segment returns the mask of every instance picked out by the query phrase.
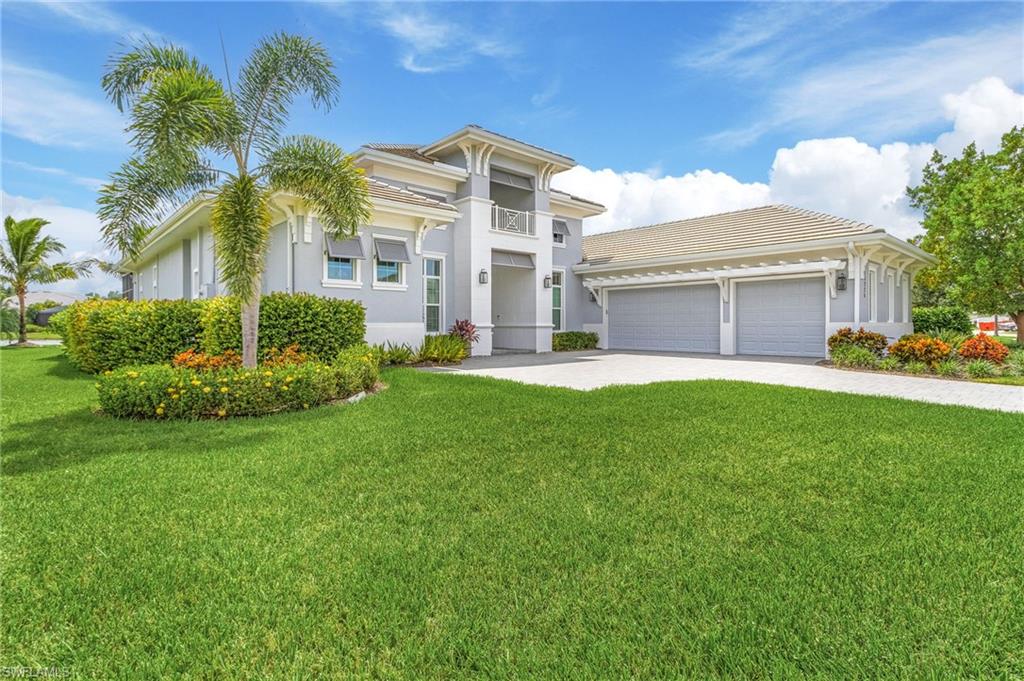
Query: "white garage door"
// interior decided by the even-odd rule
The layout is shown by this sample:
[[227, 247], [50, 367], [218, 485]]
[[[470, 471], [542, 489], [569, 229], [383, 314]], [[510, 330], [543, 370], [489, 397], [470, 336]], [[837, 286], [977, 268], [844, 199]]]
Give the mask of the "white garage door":
[[737, 354], [796, 356], [825, 356], [825, 283], [823, 278], [801, 278], [785, 280], [738, 283], [736, 289]]
[[610, 291], [608, 301], [609, 345], [611, 349], [675, 351], [684, 352], [720, 352], [720, 316], [719, 289], [717, 285], [700, 285], [645, 288]]

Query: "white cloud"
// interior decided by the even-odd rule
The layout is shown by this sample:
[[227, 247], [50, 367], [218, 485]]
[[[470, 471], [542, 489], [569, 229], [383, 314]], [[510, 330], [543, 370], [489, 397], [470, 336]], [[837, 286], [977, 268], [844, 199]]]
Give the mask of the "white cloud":
[[65, 178], [77, 185], [86, 187], [95, 191], [99, 189], [107, 181], [97, 178], [80, 176], [63, 169], [51, 167], [39, 166], [16, 160], [4, 158], [2, 163], [34, 173], [47, 175]]
[[[11, 215], [17, 219], [37, 217], [47, 219], [50, 223], [43, 232], [60, 240], [65, 246], [63, 258], [77, 260], [87, 258], [98, 258], [110, 261], [117, 258], [100, 242], [100, 222], [95, 213], [83, 209], [65, 206], [52, 199], [44, 198], [31, 198], [0, 192], [3, 216]], [[47, 285], [48, 290], [83, 293], [96, 292], [103, 294], [120, 288], [118, 278], [95, 270], [90, 278]]]
[[554, 177], [554, 187], [603, 202], [608, 208], [607, 214], [586, 220], [585, 231], [591, 233], [655, 223], [773, 203], [784, 203], [858, 220], [884, 228], [899, 237], [909, 237], [920, 231], [918, 213], [910, 207], [904, 189], [920, 182], [922, 170], [937, 145], [944, 153], [957, 155], [970, 140], [977, 140], [980, 148], [990, 152], [998, 148], [1001, 135], [1016, 125], [1024, 125], [1024, 97], [997, 78], [986, 78], [942, 99], [952, 130], [939, 136], [935, 144], [896, 142], [874, 146], [850, 136], [803, 140], [788, 148], [777, 149], [769, 174], [769, 183], [743, 183], [724, 173], [702, 170], [678, 176], [662, 176], [654, 172], [616, 172], [610, 169], [596, 170], [578, 167]]
[[852, 57], [812, 67], [771, 83], [773, 89], [768, 92], [766, 110], [758, 113], [757, 122], [710, 136], [708, 142], [733, 147], [746, 145], [773, 129], [795, 129], [819, 135], [840, 129], [859, 135], [880, 138], [912, 133], [942, 120], [942, 111], [937, 105], [947, 92], [963, 89], [987, 76], [994, 76], [1012, 85], [1020, 84], [1022, 78], [1021, 59], [1024, 52], [1024, 39], [1017, 25], [990, 26], [976, 32], [930, 39], [899, 47], [858, 51]]
[[63, 21], [90, 32], [108, 34], [133, 41], [145, 38], [155, 39], [161, 36], [158, 32], [113, 10], [106, 3], [84, 2], [35, 2], [31, 3], [11, 3], [14, 7], [19, 7], [22, 11], [35, 9], [48, 11]]
[[410, 10], [408, 5], [386, 5], [379, 8], [377, 23], [388, 33], [403, 45], [403, 53], [398, 63], [408, 71], [420, 74], [436, 73], [458, 69], [468, 64], [475, 58], [505, 59], [514, 56], [518, 51], [515, 45], [504, 36], [487, 34], [476, 27], [471, 27], [449, 19], [432, 15], [422, 5]]
[[5, 58], [2, 68], [3, 90], [3, 131], [10, 134], [40, 145], [85, 148], [120, 146], [125, 145], [124, 124], [122, 118], [113, 105], [78, 93], [78, 87], [66, 78], [44, 70], [23, 66]]

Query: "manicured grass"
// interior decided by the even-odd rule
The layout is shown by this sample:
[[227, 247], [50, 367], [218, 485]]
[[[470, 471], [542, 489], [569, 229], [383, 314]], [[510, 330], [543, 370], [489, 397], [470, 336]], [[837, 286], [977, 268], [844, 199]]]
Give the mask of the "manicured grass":
[[227, 422], [119, 422], [92, 414], [93, 380], [70, 369], [57, 348], [3, 351], [2, 658], [0, 664], [55, 667], [94, 678], [297, 678], [365, 676], [397, 678], [908, 677], [1017, 677], [1024, 672], [1024, 419], [1017, 415], [740, 383], [698, 382], [615, 388], [585, 393], [404, 369], [386, 373], [389, 389], [357, 404]]
[[1024, 376], [1000, 376], [998, 377], [976, 379], [972, 379], [979, 382], [1011, 385], [1024, 386]]

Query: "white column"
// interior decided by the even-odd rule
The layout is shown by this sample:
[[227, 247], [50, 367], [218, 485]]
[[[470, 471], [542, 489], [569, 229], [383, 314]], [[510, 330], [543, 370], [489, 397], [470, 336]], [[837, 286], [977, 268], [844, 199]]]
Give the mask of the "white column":
[[[454, 202], [462, 215], [453, 225], [454, 233], [455, 319], [468, 319], [476, 325], [480, 338], [471, 351], [474, 356], [492, 354], [491, 288], [493, 280], [491, 261], [491, 249], [489, 236], [492, 200], [469, 196]], [[480, 284], [479, 277], [482, 269], [488, 272], [488, 284]]]
[[[537, 352], [550, 352], [552, 348], [552, 290], [544, 287], [544, 278], [552, 275], [552, 251], [553, 247], [552, 226], [553, 213], [537, 210], [535, 214], [535, 223], [537, 239], [537, 248], [535, 278], [535, 303], [536, 307], [535, 322], [535, 347]], [[568, 287], [568, 281], [563, 281], [563, 296]], [[566, 277], [573, 275], [567, 270]]]

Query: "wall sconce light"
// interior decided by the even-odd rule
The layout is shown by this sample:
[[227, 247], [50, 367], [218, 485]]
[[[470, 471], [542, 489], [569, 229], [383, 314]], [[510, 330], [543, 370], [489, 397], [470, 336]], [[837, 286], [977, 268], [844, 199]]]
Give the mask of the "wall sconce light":
[[483, 269], [479, 273], [478, 278], [479, 284], [487, 284], [489, 280], [488, 270]]
[[552, 288], [552, 276], [550, 275], [546, 275], [543, 280], [543, 285], [545, 289], [549, 289]]
[[839, 291], [845, 291], [847, 288], [847, 275], [845, 271], [839, 271], [836, 275], [836, 289]]

